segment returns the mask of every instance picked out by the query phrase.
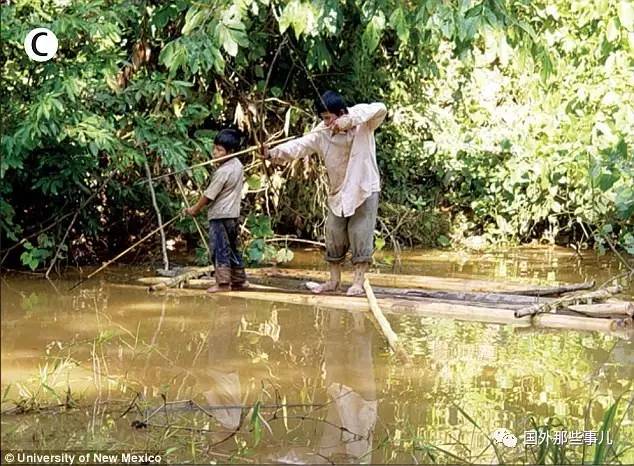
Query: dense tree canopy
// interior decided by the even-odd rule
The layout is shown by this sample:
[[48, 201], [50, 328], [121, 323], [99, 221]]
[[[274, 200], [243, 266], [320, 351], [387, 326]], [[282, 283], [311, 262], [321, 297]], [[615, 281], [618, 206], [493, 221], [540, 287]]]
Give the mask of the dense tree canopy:
[[[351, 103], [378, 100], [387, 104], [390, 116], [377, 135], [378, 155], [384, 187], [377, 240], [414, 244], [458, 244], [475, 236], [488, 243], [541, 239], [565, 244], [621, 247], [634, 255], [634, 85], [634, 7], [629, 0], [483, 0], [367, 1], [233, 0], [203, 1], [95, 0], [17, 0], [2, 5], [2, 149], [0, 203], [3, 249], [27, 237], [13, 253], [33, 269], [47, 263], [57, 251], [77, 262], [95, 261], [157, 227], [143, 168], [147, 160], [155, 176], [209, 159], [213, 134], [228, 123], [243, 128], [251, 145], [281, 134], [300, 134], [315, 123], [311, 102], [326, 88], [339, 89]], [[277, 171], [248, 163], [243, 210], [250, 239], [249, 257], [256, 260], [273, 251], [257, 239], [278, 232], [316, 238], [322, 235], [325, 186], [322, 169], [313, 161]], [[32, 27], [48, 27], [56, 33], [60, 44], [57, 56], [47, 63], [30, 62], [21, 44]], [[182, 193], [174, 176], [155, 181], [159, 207], [167, 219], [182, 209]], [[208, 171], [203, 167], [182, 173], [187, 196], [205, 184]], [[199, 239], [193, 221], [182, 219], [175, 226], [191, 241]]]

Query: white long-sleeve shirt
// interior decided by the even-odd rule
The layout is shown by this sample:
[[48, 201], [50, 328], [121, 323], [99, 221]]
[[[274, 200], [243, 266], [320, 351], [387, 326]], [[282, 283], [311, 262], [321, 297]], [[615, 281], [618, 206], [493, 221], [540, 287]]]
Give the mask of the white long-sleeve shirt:
[[336, 216], [351, 217], [355, 211], [372, 193], [380, 191], [380, 177], [376, 157], [374, 132], [383, 121], [387, 113], [385, 105], [381, 103], [370, 104], [359, 104], [348, 108], [348, 115], [340, 117], [348, 129], [345, 133], [333, 134], [322, 121], [314, 130], [299, 138], [280, 145], [270, 151], [272, 159], [292, 160], [302, 158], [317, 152], [324, 161], [329, 180], [328, 206]]

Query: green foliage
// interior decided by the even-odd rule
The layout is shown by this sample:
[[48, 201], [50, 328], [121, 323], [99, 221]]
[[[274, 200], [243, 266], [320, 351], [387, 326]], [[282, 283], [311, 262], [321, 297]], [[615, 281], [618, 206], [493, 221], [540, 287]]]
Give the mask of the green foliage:
[[[600, 250], [613, 243], [631, 252], [634, 247], [633, 91], [631, 85], [634, 40], [633, 9], [628, 0], [529, 2], [514, 0], [403, 2], [399, 0], [352, 1], [238, 0], [157, 3], [93, 0], [67, 2], [18, 0], [0, 7], [2, 71], [2, 158], [0, 164], [0, 235], [12, 245], [25, 235], [34, 235], [54, 219], [73, 212], [113, 173], [113, 181], [81, 211], [70, 237], [69, 259], [92, 261], [114, 248], [122, 249], [154, 218], [143, 167], [147, 159], [154, 175], [209, 159], [213, 134], [234, 121], [254, 139], [261, 129], [302, 133], [315, 123], [309, 110], [318, 90], [333, 88], [342, 91], [350, 103], [382, 99], [391, 112], [378, 134], [378, 159], [383, 178], [382, 210], [385, 228], [395, 231], [393, 237], [411, 244], [447, 245], [448, 221], [465, 218], [460, 235], [482, 235], [488, 242], [542, 240], [582, 245], [594, 242]], [[307, 166], [302, 176], [295, 168], [273, 190], [264, 174], [248, 172], [245, 214], [270, 214], [276, 229], [316, 237], [321, 235], [326, 191], [323, 172]], [[56, 33], [61, 44], [56, 58], [41, 64], [29, 61], [21, 44], [29, 28], [44, 25]], [[20, 253], [23, 264], [35, 269], [50, 260], [67, 223], [50, 228], [51, 245], [25, 243]], [[246, 254], [255, 262], [289, 258], [264, 240], [273, 234], [259, 221], [248, 227], [253, 237]], [[181, 209], [180, 192], [170, 181], [155, 184], [162, 213], [169, 218]], [[192, 171], [191, 190], [200, 189], [210, 175], [203, 168]], [[183, 235], [194, 236], [196, 232], [180, 223]], [[274, 64], [272, 58], [283, 38], [287, 37]]]
[[277, 251], [275, 247], [265, 242], [265, 239], [273, 236], [273, 231], [271, 227], [271, 218], [267, 216], [251, 214], [247, 219], [246, 226], [251, 235], [252, 239], [248, 244], [245, 251], [248, 263], [256, 264], [265, 263], [276, 257]]
[[36, 247], [27, 241], [24, 245], [25, 250], [20, 257], [22, 264], [28, 266], [31, 270], [35, 270], [45, 262], [47, 258], [52, 255], [52, 248], [54, 244], [51, 238], [47, 234], [42, 234], [37, 237], [38, 246]]

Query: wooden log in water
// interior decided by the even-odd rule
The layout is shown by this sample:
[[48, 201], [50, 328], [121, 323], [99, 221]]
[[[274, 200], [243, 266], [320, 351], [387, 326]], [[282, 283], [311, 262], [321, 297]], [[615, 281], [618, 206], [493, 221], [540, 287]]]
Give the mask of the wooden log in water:
[[[468, 291], [485, 292], [509, 292], [513, 291], [523, 295], [525, 291], [539, 290], [542, 295], [548, 294], [547, 288], [534, 284], [527, 284], [515, 282], [480, 280], [426, 276], [404, 275], [373, 273], [365, 274], [371, 282], [378, 286], [400, 288], [415, 288], [432, 289], [464, 292]], [[269, 277], [292, 278], [308, 280], [325, 280], [329, 279], [329, 273], [325, 271], [294, 269], [270, 268], [248, 269], [246, 274], [258, 277]], [[352, 274], [345, 271], [342, 275], [343, 281], [349, 284], [352, 280]]]
[[606, 316], [619, 315], [631, 317], [634, 316], [634, 304], [630, 302], [617, 302], [618, 303], [584, 304], [576, 304], [567, 306], [568, 309], [588, 315], [597, 316]]
[[628, 330], [632, 328], [632, 318], [622, 319], [614, 319], [600, 318], [582, 317], [558, 314], [548, 314], [539, 314], [532, 317], [532, 322], [535, 327], [542, 328], [589, 331], [597, 331], [609, 334], [624, 330]]
[[393, 296], [399, 298], [426, 298], [447, 301], [455, 301], [467, 304], [479, 303], [480, 304], [505, 307], [526, 306], [551, 302], [555, 299], [537, 296], [529, 296], [516, 294], [496, 293], [472, 292], [442, 291], [432, 291], [424, 290], [375, 287], [374, 290], [377, 295], [387, 297]]
[[172, 278], [166, 277], [148, 277], [151, 278], [161, 279], [150, 285], [148, 289], [150, 291], [157, 291], [178, 286], [182, 283], [199, 277], [213, 270], [213, 266], [209, 266], [205, 267], [202, 267], [191, 270]]

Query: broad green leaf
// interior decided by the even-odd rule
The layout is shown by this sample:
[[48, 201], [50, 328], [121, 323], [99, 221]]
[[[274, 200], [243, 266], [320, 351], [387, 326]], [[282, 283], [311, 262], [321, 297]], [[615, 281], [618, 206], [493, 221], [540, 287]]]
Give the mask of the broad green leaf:
[[198, 10], [197, 8], [190, 8], [186, 14], [185, 19], [185, 25], [183, 26], [182, 33], [183, 35], [187, 35], [191, 33], [194, 29], [201, 25], [209, 15], [209, 9]]
[[374, 16], [367, 25], [362, 36], [362, 42], [367, 53], [372, 53], [378, 47], [385, 25], [385, 18], [382, 12], [380, 12]]
[[399, 40], [405, 45], [408, 41], [410, 32], [410, 28], [407, 23], [403, 9], [399, 7], [394, 11], [390, 17], [389, 22], [392, 27], [396, 30]]

